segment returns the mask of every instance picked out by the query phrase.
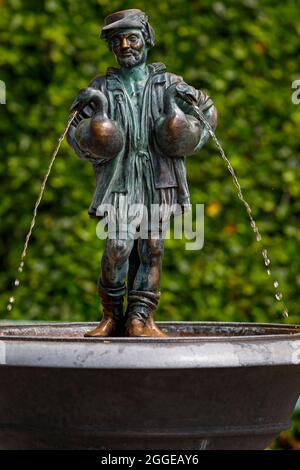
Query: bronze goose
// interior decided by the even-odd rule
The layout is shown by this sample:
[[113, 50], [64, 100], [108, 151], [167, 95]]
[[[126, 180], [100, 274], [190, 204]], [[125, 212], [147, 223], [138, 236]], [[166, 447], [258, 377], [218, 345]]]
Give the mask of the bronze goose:
[[193, 88], [183, 82], [178, 82], [169, 86], [166, 92], [164, 100], [164, 115], [156, 121], [156, 137], [159, 146], [164, 153], [169, 156], [179, 157], [193, 153], [200, 139], [201, 133], [201, 124], [195, 117], [184, 113], [182, 109], [178, 106], [176, 98], [180, 98], [186, 103], [192, 105], [197, 103], [195, 92]]
[[108, 110], [108, 102], [106, 96], [99, 90], [88, 87], [80, 91], [77, 98], [73, 104], [71, 109], [78, 109], [79, 104], [81, 109], [91, 103], [94, 105], [94, 111], [91, 117], [83, 120], [78, 124], [75, 133], [75, 140], [81, 149], [90, 153], [95, 158], [100, 158], [113, 159], [122, 150], [124, 143], [124, 135], [118, 123], [108, 118], [107, 112]]

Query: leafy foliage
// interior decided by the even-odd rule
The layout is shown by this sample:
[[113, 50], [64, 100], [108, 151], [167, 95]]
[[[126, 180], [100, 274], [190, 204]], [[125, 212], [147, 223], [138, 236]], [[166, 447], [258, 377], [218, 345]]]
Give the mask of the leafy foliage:
[[[235, 169], [263, 236], [263, 244], [268, 249], [272, 262], [272, 269], [282, 288], [290, 311], [289, 322], [298, 321], [299, 259], [300, 166], [299, 161], [300, 107], [291, 102], [291, 81], [299, 79], [298, 60], [300, 49], [300, 15], [298, 2], [290, 0], [273, 4], [267, 0], [186, 1], [182, 0], [163, 1], [91, 0], [84, 2], [78, 0], [0, 0], [2, 40], [0, 46], [1, 79], [6, 82], [8, 104], [0, 106], [1, 150], [0, 169], [1, 205], [0, 286], [1, 318], [68, 321], [97, 320], [99, 313], [96, 284], [103, 245], [95, 235], [95, 223], [89, 220], [86, 211], [92, 195], [94, 181], [91, 165], [76, 159], [65, 142], [58, 157], [45, 194], [32, 240], [15, 307], [9, 316], [5, 307], [16, 273], [16, 268], [42, 178], [49, 163], [50, 155], [67, 119], [69, 106], [78, 90], [87, 85], [93, 76], [104, 73], [107, 67], [115, 63], [105, 43], [98, 40], [101, 21], [109, 12], [132, 7], [145, 9], [156, 31], [157, 43], [148, 60], [165, 62], [169, 70], [182, 75], [186, 81], [210, 94], [219, 112], [218, 135]], [[205, 204], [205, 243], [202, 252], [186, 251], [182, 240], [167, 240], [162, 283], [162, 298], [158, 313], [158, 320], [282, 321], [280, 304], [275, 301], [273, 288], [262, 263], [261, 249], [249, 227], [247, 215], [236, 196], [230, 175], [211, 141], [199, 154], [188, 159], [188, 173], [192, 202]]]

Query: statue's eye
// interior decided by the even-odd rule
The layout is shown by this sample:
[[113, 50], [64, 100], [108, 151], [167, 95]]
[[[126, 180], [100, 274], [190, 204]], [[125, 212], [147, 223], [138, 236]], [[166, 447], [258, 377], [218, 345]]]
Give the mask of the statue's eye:
[[111, 41], [112, 46], [114, 47], [119, 45], [120, 43], [120, 39], [118, 38], [113, 38]]
[[133, 43], [137, 42], [138, 39], [137, 36], [133, 35], [130, 35], [128, 39], [131, 40], [129, 41]]

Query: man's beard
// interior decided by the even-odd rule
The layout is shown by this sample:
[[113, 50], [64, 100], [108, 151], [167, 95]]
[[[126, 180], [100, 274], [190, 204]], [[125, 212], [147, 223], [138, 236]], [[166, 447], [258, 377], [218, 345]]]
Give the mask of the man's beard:
[[130, 68], [138, 65], [144, 62], [146, 58], [144, 51], [131, 50], [130, 51], [126, 51], [131, 53], [131, 55], [125, 56], [121, 53], [117, 56], [117, 60], [119, 65], [124, 68]]

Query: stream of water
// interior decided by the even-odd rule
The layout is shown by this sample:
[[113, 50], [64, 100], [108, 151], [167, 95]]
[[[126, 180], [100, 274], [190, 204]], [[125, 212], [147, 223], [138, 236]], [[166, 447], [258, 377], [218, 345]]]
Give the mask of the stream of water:
[[[55, 149], [52, 154], [50, 162], [46, 173], [42, 182], [38, 198], [35, 204], [32, 218], [28, 232], [26, 236], [22, 252], [19, 263], [18, 270], [19, 274], [23, 272], [24, 266], [29, 244], [33, 229], [35, 225], [39, 206], [41, 202], [46, 186], [47, 182], [57, 155], [61, 145], [68, 131], [73, 120], [77, 114], [76, 110], [71, 116], [67, 123], [63, 132], [59, 138], [57, 145]], [[12, 311], [15, 300], [15, 296], [10, 296], [7, 306], [7, 310]], [[14, 282], [14, 287], [16, 288], [20, 287], [21, 283], [20, 279], [16, 278]]]
[[[240, 184], [233, 168], [211, 126], [205, 116], [200, 110], [197, 106], [194, 106], [196, 112], [199, 117], [202, 121], [209, 132], [217, 147], [223, 160], [224, 160], [231, 175], [235, 186], [237, 190], [237, 194], [239, 198], [242, 202], [245, 208], [248, 215], [250, 221], [250, 225], [256, 237], [257, 242], [261, 242], [262, 238], [260, 232], [258, 228], [255, 220], [253, 217], [251, 208], [249, 204], [244, 197]], [[275, 291], [274, 294], [276, 300], [281, 301], [283, 306], [283, 310], [282, 315], [287, 318], [289, 314], [283, 298], [283, 295], [280, 289], [278, 280], [273, 278], [273, 287]], [[266, 268], [267, 275], [272, 277], [271, 268], [271, 261], [269, 257], [268, 252], [266, 248], [262, 248], [261, 254], [262, 254], [264, 264]]]

